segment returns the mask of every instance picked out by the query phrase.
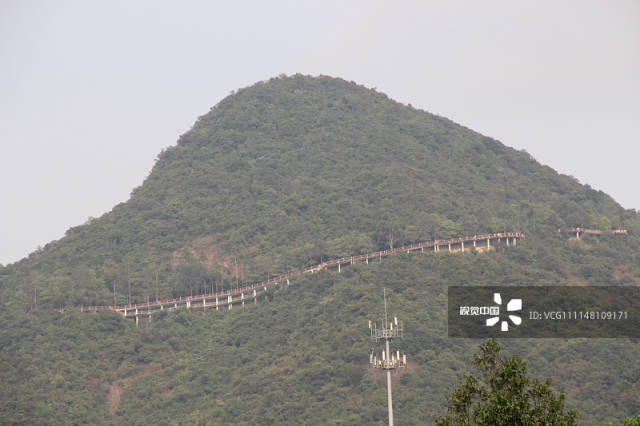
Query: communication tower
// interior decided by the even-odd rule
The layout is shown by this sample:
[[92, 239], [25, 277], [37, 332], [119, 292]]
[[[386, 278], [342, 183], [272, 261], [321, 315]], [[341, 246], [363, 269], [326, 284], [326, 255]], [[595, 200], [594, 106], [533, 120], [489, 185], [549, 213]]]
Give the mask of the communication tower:
[[398, 321], [395, 315], [392, 322], [388, 322], [386, 296], [386, 287], [383, 291], [384, 299], [384, 318], [381, 327], [369, 320], [369, 326], [371, 338], [374, 341], [384, 340], [386, 346], [379, 357], [375, 352], [370, 352], [370, 363], [376, 369], [386, 370], [387, 380], [388, 412], [389, 426], [393, 426], [392, 390], [391, 379], [391, 372], [397, 368], [402, 368], [406, 366], [407, 360], [406, 354], [402, 353], [398, 350], [394, 354], [390, 349], [390, 342], [395, 338], [403, 338], [403, 323]]

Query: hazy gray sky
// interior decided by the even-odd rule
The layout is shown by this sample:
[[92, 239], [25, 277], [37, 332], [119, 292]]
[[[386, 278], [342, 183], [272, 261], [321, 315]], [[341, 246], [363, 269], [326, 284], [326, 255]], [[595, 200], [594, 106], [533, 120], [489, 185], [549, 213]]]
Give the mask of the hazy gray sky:
[[284, 73], [323, 74], [345, 78], [378, 89], [394, 99], [446, 117], [518, 149], [527, 149], [537, 160], [608, 193], [626, 208], [640, 208], [639, 171], [640, 129], [640, 1], [413, 1], [146, 1], [0, 1], [0, 183], [2, 191], [0, 214], [0, 264], [19, 260], [40, 245], [61, 237], [68, 228], [109, 211], [115, 204], [127, 200], [132, 189], [143, 182], [161, 149], [171, 145], [202, 115], [233, 90]]

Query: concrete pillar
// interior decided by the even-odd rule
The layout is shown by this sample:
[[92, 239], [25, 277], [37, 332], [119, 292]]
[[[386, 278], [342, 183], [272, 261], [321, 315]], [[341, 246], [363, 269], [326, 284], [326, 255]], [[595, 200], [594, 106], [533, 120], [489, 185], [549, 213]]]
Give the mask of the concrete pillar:
[[434, 245], [434, 252], [437, 252], [438, 250], [438, 246], [436, 242]]
[[506, 246], [509, 247], [509, 237], [506, 237]]
[[474, 238], [473, 243], [473, 247], [476, 248], [476, 241]]
[[232, 308], [232, 296], [230, 295], [228, 295], [228, 309], [231, 310]]
[[351, 263], [353, 266], [354, 261], [353, 256], [351, 258]]
[[448, 246], [448, 251], [451, 252], [451, 243], [449, 243]]
[[139, 318], [137, 314], [136, 313], [135, 319], [136, 323], [136, 327], [140, 326], [139, 325]]
[[338, 264], [338, 271], [340, 274], [341, 270], [341, 266], [339, 262]]
[[487, 238], [487, 249], [491, 248], [490, 247], [490, 238]]
[[366, 258], [366, 264], [369, 264], [368, 255]]
[[245, 302], [244, 293], [241, 293], [241, 299], [242, 305], [244, 308]]
[[215, 299], [216, 310], [219, 310], [219, 301], [217, 296]]
[[461, 249], [463, 253], [464, 251], [464, 241], [461, 241]]

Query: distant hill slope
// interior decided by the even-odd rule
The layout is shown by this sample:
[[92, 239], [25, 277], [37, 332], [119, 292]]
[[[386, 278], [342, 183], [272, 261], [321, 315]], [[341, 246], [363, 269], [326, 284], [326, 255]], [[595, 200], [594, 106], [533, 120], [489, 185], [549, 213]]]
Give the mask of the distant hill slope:
[[[385, 95], [341, 79], [295, 75], [256, 84], [227, 97], [198, 120], [190, 131], [179, 138], [178, 144], [162, 152], [146, 181], [132, 192], [130, 200], [97, 219], [70, 229], [66, 236], [4, 271], [9, 291], [21, 292], [24, 279], [40, 290], [40, 306], [103, 304], [115, 300], [121, 304], [130, 299], [141, 301], [150, 296], [176, 296], [224, 282], [250, 281], [329, 258], [388, 247], [391, 233], [396, 244], [482, 232], [510, 230], [523, 231], [543, 240], [556, 238], [555, 231], [560, 226], [627, 227], [633, 231], [628, 239], [638, 244], [639, 219], [632, 211], [625, 211], [609, 197], [539, 164], [527, 155], [440, 117], [394, 102]], [[19, 299], [28, 304], [29, 294], [22, 294]]]
[[[111, 212], [69, 230], [65, 237], [0, 270], [0, 418], [3, 424], [386, 424], [384, 381], [368, 368], [369, 339], [365, 320], [381, 316], [383, 286], [391, 292], [391, 310], [405, 321], [405, 340], [396, 344], [409, 354], [409, 368], [394, 380], [394, 413], [399, 424], [429, 424], [447, 392], [468, 368], [478, 342], [446, 338], [446, 285], [640, 285], [640, 215], [623, 209], [608, 196], [540, 164], [526, 154], [437, 116], [395, 102], [383, 94], [340, 79], [297, 75], [269, 80], [241, 90], [221, 101], [172, 147], [161, 153], [147, 180]], [[640, 344], [637, 339], [516, 339], [500, 343], [508, 354], [520, 353], [536, 377], [553, 376], [553, 387], [567, 393], [567, 407], [579, 409], [583, 425], [619, 419], [640, 413]], [[254, 306], [226, 311], [180, 310], [160, 313], [139, 327], [112, 312], [81, 313], [72, 306], [175, 297], [257, 280], [332, 258], [423, 240], [506, 230], [524, 232], [528, 237], [514, 249], [498, 245], [492, 252], [398, 254], [378, 263], [352, 265], [339, 274], [326, 271], [296, 279], [293, 286], [269, 293]], [[626, 228], [629, 235], [585, 236], [577, 242], [556, 229], [574, 226], [603, 229]]]

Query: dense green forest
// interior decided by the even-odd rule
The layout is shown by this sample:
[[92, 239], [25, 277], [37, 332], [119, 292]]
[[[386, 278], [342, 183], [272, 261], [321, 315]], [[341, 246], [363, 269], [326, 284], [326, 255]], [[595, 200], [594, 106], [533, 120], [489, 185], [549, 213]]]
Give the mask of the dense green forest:
[[[214, 106], [172, 147], [159, 154], [152, 172], [130, 198], [99, 218], [92, 218], [19, 262], [0, 268], [0, 381], [0, 417], [4, 423], [91, 424], [139, 423], [340, 424], [385, 424], [386, 418], [384, 380], [368, 367], [367, 319], [380, 315], [383, 286], [391, 290], [391, 307], [405, 322], [405, 339], [397, 344], [409, 354], [410, 366], [395, 377], [395, 411], [398, 424], [430, 424], [449, 390], [472, 367], [468, 361], [480, 341], [446, 338], [446, 285], [638, 285], [640, 281], [640, 214], [620, 207], [612, 198], [536, 162], [531, 156], [437, 116], [392, 101], [386, 95], [337, 78], [296, 76], [275, 78], [238, 91]], [[578, 424], [615, 421], [640, 413], [640, 345], [637, 339], [520, 339], [500, 342], [504, 352], [521, 354], [531, 374], [542, 379], [551, 375], [553, 389], [565, 392], [567, 408], [579, 410]], [[527, 236], [516, 248], [500, 246], [488, 253], [420, 253], [393, 256], [379, 263], [349, 266], [340, 274], [328, 271], [296, 279], [293, 285], [269, 294], [255, 305], [229, 311], [177, 311], [160, 313], [138, 327], [114, 313], [79, 313], [78, 305], [121, 303], [189, 294], [246, 283], [329, 259], [416, 241], [503, 230], [524, 232]], [[601, 229], [626, 228], [630, 234], [570, 239], [557, 228], [580, 225]]]

